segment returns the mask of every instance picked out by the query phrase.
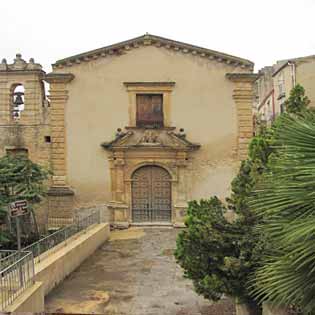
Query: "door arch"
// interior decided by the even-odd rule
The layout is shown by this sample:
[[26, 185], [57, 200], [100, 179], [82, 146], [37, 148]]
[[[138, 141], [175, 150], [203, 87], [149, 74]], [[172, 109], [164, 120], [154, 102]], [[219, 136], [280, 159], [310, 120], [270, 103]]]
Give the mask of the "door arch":
[[131, 187], [132, 193], [132, 220], [134, 223], [153, 222], [171, 222], [171, 203], [171, 176], [164, 168], [154, 165], [139, 167], [132, 175], [132, 183]]

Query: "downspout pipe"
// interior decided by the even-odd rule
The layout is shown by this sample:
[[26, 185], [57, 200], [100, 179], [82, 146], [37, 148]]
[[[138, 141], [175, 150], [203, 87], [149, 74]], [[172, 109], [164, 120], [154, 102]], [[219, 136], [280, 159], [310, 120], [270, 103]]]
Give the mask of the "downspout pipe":
[[292, 84], [294, 88], [296, 85], [296, 66], [294, 62], [289, 61], [288, 64], [290, 66], [291, 70]]

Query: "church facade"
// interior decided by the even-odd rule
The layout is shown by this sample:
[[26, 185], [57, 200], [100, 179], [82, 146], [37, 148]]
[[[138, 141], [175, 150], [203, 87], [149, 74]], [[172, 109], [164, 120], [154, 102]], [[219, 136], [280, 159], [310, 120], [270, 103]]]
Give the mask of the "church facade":
[[[3, 60], [0, 67], [0, 155], [17, 151], [26, 152], [31, 159], [51, 168], [53, 172], [45, 208], [48, 218], [70, 218], [75, 208], [103, 205], [107, 206], [112, 224], [127, 226], [131, 224], [161, 224], [182, 226], [188, 201], [216, 195], [223, 199], [229, 193], [230, 183], [236, 173], [240, 160], [246, 158], [248, 141], [253, 135], [252, 114], [253, 83], [256, 78], [251, 61], [203, 48], [152, 35], [147, 34], [130, 40], [60, 60], [53, 64], [53, 72], [46, 74], [33, 59], [26, 63], [19, 54], [12, 65]], [[44, 81], [49, 85], [49, 96], [45, 96]], [[17, 86], [23, 86], [23, 92], [16, 91]], [[23, 101], [23, 111], [18, 108]]]

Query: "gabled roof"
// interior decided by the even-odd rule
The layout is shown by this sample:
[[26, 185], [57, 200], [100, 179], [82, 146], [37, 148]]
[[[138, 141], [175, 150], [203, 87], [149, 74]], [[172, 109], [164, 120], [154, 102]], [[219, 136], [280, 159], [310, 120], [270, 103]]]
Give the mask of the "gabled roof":
[[163, 47], [187, 54], [197, 55], [204, 58], [208, 58], [220, 62], [224, 62], [231, 65], [238, 66], [252, 70], [254, 65], [252, 61], [212, 50], [177, 41], [150, 34], [146, 34], [132, 39], [94, 50], [58, 60], [53, 64], [53, 68], [68, 66], [87, 61], [104, 57], [107, 55], [120, 55], [140, 46], [153, 45], [157, 47]]

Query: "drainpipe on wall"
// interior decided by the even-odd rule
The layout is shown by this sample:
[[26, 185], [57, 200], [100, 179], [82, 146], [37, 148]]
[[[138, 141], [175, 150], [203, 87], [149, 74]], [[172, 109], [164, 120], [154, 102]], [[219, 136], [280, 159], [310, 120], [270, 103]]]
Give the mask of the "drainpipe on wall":
[[275, 105], [275, 101], [274, 88], [272, 91], [272, 103], [273, 117], [273, 121], [275, 119], [276, 115]]
[[294, 88], [296, 84], [296, 66], [294, 62], [289, 61], [288, 64], [291, 68], [292, 85]]

